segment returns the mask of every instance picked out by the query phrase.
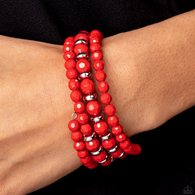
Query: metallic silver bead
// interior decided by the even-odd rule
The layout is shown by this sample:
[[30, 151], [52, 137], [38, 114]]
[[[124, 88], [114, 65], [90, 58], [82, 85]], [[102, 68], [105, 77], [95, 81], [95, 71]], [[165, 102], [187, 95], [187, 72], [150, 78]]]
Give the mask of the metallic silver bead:
[[94, 123], [101, 122], [99, 121], [103, 120], [103, 115], [98, 115], [100, 116], [92, 117], [92, 120]]
[[91, 136], [84, 137], [84, 139], [87, 143], [88, 142], [92, 141], [95, 137], [95, 133], [93, 132]]
[[122, 152], [120, 156], [118, 158], [124, 157], [122, 156], [126, 153]]
[[91, 72], [84, 72], [82, 73], [78, 76], [82, 79], [90, 78], [91, 76]]
[[101, 153], [102, 149], [102, 147], [98, 147], [100, 148], [96, 151], [95, 152], [91, 152], [92, 155], [95, 156], [99, 155]]
[[77, 119], [77, 115], [78, 115], [75, 111], [73, 114], [72, 112], [71, 120], [76, 120]]
[[110, 153], [113, 153], [117, 151], [118, 146], [116, 144], [115, 147], [107, 151]]
[[114, 157], [111, 156], [111, 162], [115, 161], [114, 160]]
[[106, 156], [104, 160], [98, 163], [100, 163], [100, 164], [104, 163], [108, 160], [108, 156]]
[[78, 39], [75, 43], [75, 45], [82, 43], [87, 44], [86, 40], [82, 39]]
[[97, 97], [98, 96], [94, 93], [95, 94], [90, 94], [85, 96], [84, 99], [86, 101], [91, 101], [96, 99]]
[[107, 141], [106, 140], [110, 139], [111, 135], [110, 131], [107, 135], [101, 137], [102, 142], [103, 141]]
[[83, 58], [89, 58], [89, 55], [85, 53], [79, 53], [76, 58], [80, 59]]

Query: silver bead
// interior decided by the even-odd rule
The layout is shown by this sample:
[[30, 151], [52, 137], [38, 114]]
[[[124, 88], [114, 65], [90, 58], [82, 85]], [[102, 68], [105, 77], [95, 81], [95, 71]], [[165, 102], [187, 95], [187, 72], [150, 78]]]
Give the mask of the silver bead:
[[75, 45], [82, 43], [87, 44], [86, 40], [82, 39], [78, 39], [75, 43]]
[[118, 146], [116, 144], [115, 147], [107, 151], [110, 153], [113, 153], [117, 151]]
[[111, 135], [110, 131], [107, 135], [101, 137], [102, 142], [103, 141], [107, 141], [106, 140], [110, 139]]
[[100, 164], [104, 163], [108, 160], [108, 156], [106, 156], [104, 160], [98, 163], [100, 163]]
[[90, 136], [84, 137], [84, 139], [87, 143], [88, 142], [92, 141], [95, 137], [95, 133], [93, 132], [94, 133]]
[[80, 59], [83, 58], [89, 58], [89, 56], [85, 53], [79, 53], [76, 58]]
[[118, 158], [124, 157], [122, 156], [126, 153], [122, 152], [120, 156]]
[[92, 155], [95, 156], [99, 155], [101, 153], [102, 149], [102, 147], [98, 147], [100, 148], [96, 151], [95, 152], [91, 152]]
[[103, 115], [98, 115], [100, 116], [92, 117], [92, 120], [94, 123], [101, 122], [99, 121], [103, 120]]
[[111, 162], [115, 161], [114, 160], [114, 157], [111, 156]]
[[77, 115], [78, 115], [75, 111], [73, 114], [72, 112], [71, 120], [76, 120], [77, 119]]
[[86, 95], [84, 98], [85, 101], [91, 101], [96, 99], [97, 97], [97, 95], [95, 94], [88, 94], [90, 95]]
[[81, 79], [85, 79], [91, 77], [91, 72], [84, 72], [79, 75], [79, 76]]

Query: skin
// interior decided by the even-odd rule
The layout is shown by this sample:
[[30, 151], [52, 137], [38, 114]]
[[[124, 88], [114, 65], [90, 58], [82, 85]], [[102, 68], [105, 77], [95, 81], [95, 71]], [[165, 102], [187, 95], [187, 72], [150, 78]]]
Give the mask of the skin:
[[[62, 46], [8, 37], [0, 35], [0, 132], [0, 195], [17, 195], [26, 194], [37, 190], [54, 182], [80, 167], [81, 163], [73, 146], [73, 142], [70, 137], [70, 132], [67, 127], [74, 105], [69, 96], [70, 92], [67, 85], [68, 81], [64, 64]], [[107, 76], [106, 80], [110, 86], [109, 92], [112, 96], [112, 102], [117, 108], [116, 114], [120, 119], [120, 123], [129, 137], [141, 132], [150, 130], [158, 127], [174, 116], [195, 105], [195, 33], [195, 11], [190, 11], [159, 23], [129, 32], [119, 34], [102, 40], [102, 49]]]

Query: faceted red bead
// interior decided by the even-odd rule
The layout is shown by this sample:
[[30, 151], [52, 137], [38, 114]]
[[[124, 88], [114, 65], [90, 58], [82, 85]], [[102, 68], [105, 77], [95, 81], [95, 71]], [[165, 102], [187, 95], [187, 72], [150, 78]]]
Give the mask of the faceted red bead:
[[126, 140], [127, 136], [124, 132], [120, 134], [115, 136], [115, 139], [119, 142], [124, 142]]
[[107, 120], [107, 122], [110, 126], [114, 126], [118, 125], [119, 121], [119, 118], [115, 115], [111, 116], [109, 116]]
[[91, 141], [87, 142], [85, 142], [86, 146], [86, 148], [90, 151], [95, 151], [99, 148], [100, 144], [98, 140], [95, 138]]
[[81, 92], [77, 90], [73, 90], [70, 95], [70, 99], [71, 97], [72, 101], [77, 102], [81, 100], [82, 96]]
[[82, 158], [80, 158], [81, 163], [89, 163], [92, 159], [91, 155], [87, 155], [86, 157]]
[[74, 141], [78, 141], [82, 140], [82, 135], [80, 131], [75, 131], [77, 132], [72, 132], [71, 135], [72, 140]]
[[101, 106], [99, 102], [97, 101], [90, 101], [92, 102], [88, 102], [86, 106], [86, 109], [89, 114], [93, 116], [97, 116], [100, 112], [101, 110]]
[[107, 105], [108, 103], [109, 105], [112, 100], [112, 98], [110, 94], [108, 93], [105, 93], [101, 94], [100, 100], [102, 103]]
[[123, 127], [120, 125], [116, 125], [118, 126], [113, 126], [112, 129], [112, 133], [115, 135], [121, 134], [123, 131]]
[[103, 55], [101, 51], [96, 51], [92, 53], [92, 57], [93, 61], [98, 60], [102, 60], [103, 59]]
[[132, 143], [131, 144], [129, 147], [130, 151], [129, 150], [129, 154], [133, 155], [137, 155], [140, 154], [141, 150], [141, 149], [140, 145]]
[[90, 62], [86, 59], [79, 59], [76, 64], [76, 68], [79, 73], [87, 72], [90, 71], [91, 67]]
[[86, 149], [85, 148], [85, 143], [82, 141], [77, 141], [79, 142], [74, 142], [73, 147], [74, 145], [74, 148], [78, 151]]
[[93, 67], [96, 71], [101, 70], [104, 68], [104, 64], [102, 60], [97, 60], [93, 62]]
[[105, 81], [101, 81], [98, 85], [98, 89], [101, 93], [105, 93], [108, 92], [109, 88], [109, 86], [107, 82]]
[[64, 53], [70, 51], [68, 52], [73, 52], [74, 50], [74, 46], [70, 44], [65, 44], [63, 48], [63, 51]]
[[106, 105], [104, 109], [104, 112], [107, 114], [105, 115], [111, 116], [115, 114], [116, 110], [115, 106], [112, 104], [108, 105]]
[[87, 163], [83, 165], [90, 169], [94, 169], [95, 168], [100, 164], [98, 163], [93, 160], [91, 161], [88, 163]]
[[110, 165], [112, 161], [111, 160], [111, 156], [109, 154], [107, 161], [105, 163], [101, 163], [102, 166], [106, 166]]
[[123, 148], [123, 151], [126, 153], [130, 153], [131, 149], [130, 147], [126, 148]]
[[74, 69], [68, 69], [66, 72], [66, 77], [69, 79], [76, 79], [78, 76], [78, 72]]
[[85, 113], [80, 113], [82, 114], [78, 114], [77, 119], [77, 120], [81, 125], [82, 123], [82, 125], [87, 123], [89, 119], [88, 115]]
[[81, 82], [80, 87], [81, 91], [85, 94], [93, 93], [93, 92], [95, 88], [95, 86], [92, 80], [88, 79], [85, 79]]
[[110, 149], [114, 147], [116, 142], [116, 141], [112, 136], [110, 139], [103, 141], [102, 142], [102, 146], [106, 149]]
[[75, 53], [71, 51], [67, 51], [69, 52], [65, 52], [63, 57], [64, 57], [65, 60], [72, 59], [76, 58], [75, 57]]
[[89, 36], [83, 33], [80, 33], [76, 35], [74, 39], [74, 43], [75, 42], [80, 39], [84, 39], [87, 43], [89, 40]]
[[104, 38], [102, 33], [98, 30], [94, 30], [90, 32], [90, 38], [95, 37], [100, 37], [98, 38], [103, 39]]
[[74, 111], [77, 113], [83, 113], [85, 109], [85, 106], [83, 102], [79, 101], [78, 103], [77, 101], [74, 105]]
[[78, 157], [82, 158], [86, 157], [89, 153], [89, 151], [85, 149], [77, 152]]
[[67, 38], [66, 37], [64, 44], [65, 45], [66, 44], [70, 44], [74, 46], [74, 38], [75, 37], [71, 36]]
[[74, 132], [79, 130], [79, 124], [77, 120], [71, 120], [70, 122], [69, 120], [68, 126], [69, 130]]
[[76, 63], [74, 59], [68, 59], [65, 63], [65, 67], [67, 70], [70, 69], [74, 69], [76, 67]]
[[124, 141], [119, 143], [120, 147], [123, 149], [128, 148], [131, 144], [130, 140], [128, 138]]
[[106, 157], [106, 155], [107, 155], [105, 150], [102, 150], [99, 155], [94, 156], [92, 155], [93, 160], [99, 162], [103, 161]]
[[89, 36], [89, 32], [87, 31], [80, 31], [79, 34], [82, 34], [83, 33], [87, 35], [88, 36]]
[[102, 70], [98, 70], [95, 74], [95, 79], [100, 82], [105, 80], [106, 78], [106, 73]]
[[83, 43], [81, 43], [76, 45], [75, 44], [74, 51], [77, 56], [79, 53], [89, 53], [89, 48], [87, 47], [88, 46]]
[[90, 45], [90, 50], [91, 52], [100, 51], [101, 49], [101, 45], [97, 43], [94, 43]]
[[81, 125], [80, 131], [84, 134], [84, 136], [90, 135], [92, 132], [92, 128], [90, 124], [83, 124], [85, 125]]
[[94, 37], [90, 38], [90, 45], [94, 44], [95, 43], [101, 44], [101, 39], [98, 37]]
[[111, 156], [115, 158], [118, 158], [122, 153], [123, 151], [119, 146], [116, 151], [117, 152], [110, 153]]
[[108, 125], [105, 121], [101, 121], [94, 124], [94, 130], [97, 134], [102, 135], [106, 134], [108, 131]]
[[75, 90], [79, 89], [80, 84], [78, 80], [79, 79], [71, 79], [68, 84], [69, 89], [71, 90]]

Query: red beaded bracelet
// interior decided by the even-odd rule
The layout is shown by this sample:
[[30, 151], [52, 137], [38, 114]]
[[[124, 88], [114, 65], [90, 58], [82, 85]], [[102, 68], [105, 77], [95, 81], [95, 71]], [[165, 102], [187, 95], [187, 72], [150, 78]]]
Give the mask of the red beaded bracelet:
[[[95, 168], [100, 164], [103, 166], [107, 166], [117, 158], [124, 159], [127, 155], [127, 153], [135, 155], [139, 154], [141, 151], [141, 147], [137, 144], [131, 143], [124, 132], [122, 127], [119, 123], [119, 118], [115, 115], [116, 109], [114, 105], [110, 103], [112, 99], [110, 94], [108, 93], [109, 87], [108, 83], [105, 81], [106, 75], [103, 70], [104, 66], [103, 60], [103, 55], [101, 52], [101, 40], [104, 36], [97, 30], [93, 30], [90, 34], [86, 31], [80, 31], [79, 34], [74, 37], [69, 37], [65, 40], [63, 49], [64, 53], [65, 65], [67, 78], [70, 79], [68, 86], [71, 91], [70, 98], [75, 102], [74, 107], [74, 112], [71, 120], [68, 125], [69, 128], [72, 132], [71, 137], [74, 142], [74, 147], [78, 152], [78, 156], [80, 157], [80, 161], [87, 167], [91, 169]], [[104, 121], [104, 117], [101, 111], [101, 105], [97, 100], [97, 96], [94, 92], [95, 86], [91, 79], [92, 75], [91, 71], [91, 65], [89, 61], [89, 49], [92, 53], [93, 67], [96, 71], [95, 75], [95, 79], [99, 82], [98, 89], [102, 94], [100, 98], [101, 103], [106, 105], [104, 108], [104, 112], [108, 117], [107, 122]], [[89, 121], [89, 115], [91, 115], [92, 122], [94, 123], [93, 128]], [[86, 106], [81, 100], [83, 99], [86, 102]], [[108, 125], [111, 126], [111, 132], [108, 128]], [[90, 48], [88, 46], [90, 41]]]

